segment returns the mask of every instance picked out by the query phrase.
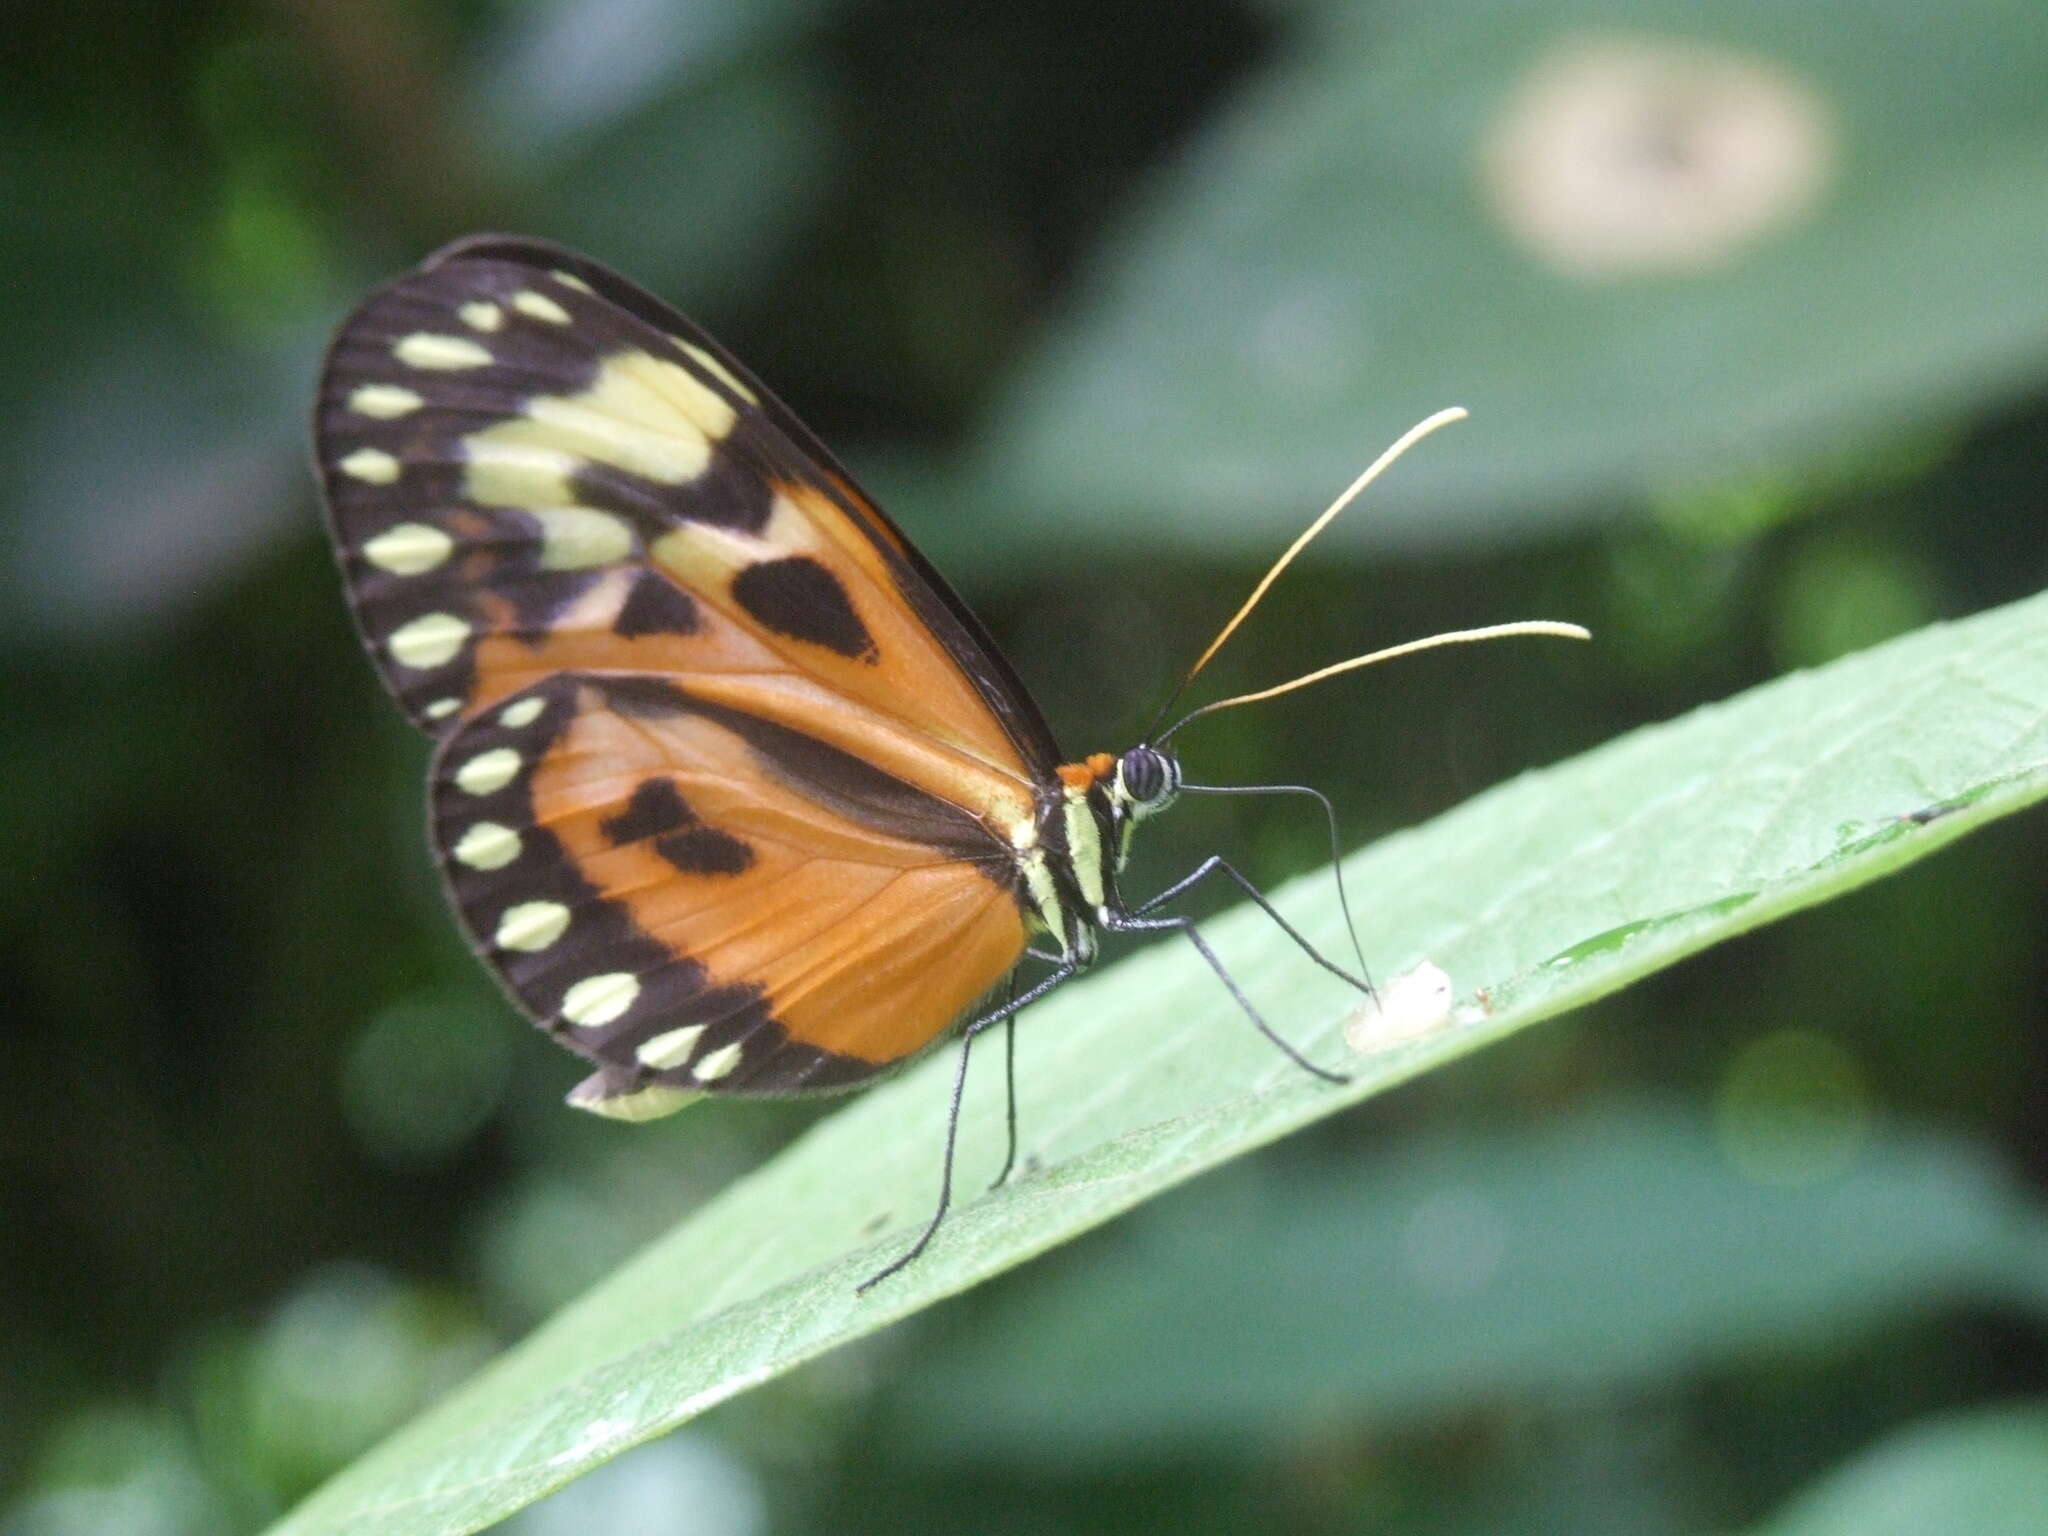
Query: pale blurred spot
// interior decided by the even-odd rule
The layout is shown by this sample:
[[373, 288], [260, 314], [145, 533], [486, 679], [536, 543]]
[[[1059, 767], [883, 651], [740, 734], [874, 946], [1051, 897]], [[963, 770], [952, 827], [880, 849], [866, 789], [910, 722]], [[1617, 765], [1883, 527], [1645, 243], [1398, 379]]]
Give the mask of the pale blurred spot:
[[1454, 1185], [1429, 1194], [1418, 1205], [1404, 1225], [1398, 1244], [1402, 1271], [1418, 1293], [1431, 1298], [1462, 1299], [1481, 1293], [1493, 1282], [1508, 1254], [1510, 1227], [1499, 1205], [1484, 1192], [1468, 1185]]
[[1722, 1152], [1739, 1173], [1756, 1184], [1779, 1187], [1811, 1186], [1837, 1179], [1855, 1167], [1870, 1137], [1872, 1114], [1867, 1078], [1859, 1062], [1837, 1042], [1814, 1031], [1793, 1029], [1768, 1033], [1742, 1047], [1727, 1069], [1715, 1096], [1714, 1121]]
[[210, 1482], [196, 1454], [190, 1427], [169, 1413], [124, 1401], [94, 1404], [70, 1412], [37, 1433], [40, 1442], [25, 1468], [28, 1480], [18, 1497], [0, 1504], [0, 1536], [185, 1536], [234, 1528], [224, 1493]]
[[388, 1007], [373, 1018], [354, 1044], [343, 1071], [342, 1104], [349, 1126], [361, 1145], [380, 1161], [396, 1168], [430, 1163], [458, 1152], [487, 1124], [500, 1105], [508, 1084], [513, 1028], [495, 1008], [465, 997], [422, 995]]
[[477, 1368], [495, 1346], [466, 1302], [451, 1293], [405, 1282], [367, 1263], [332, 1263], [309, 1273], [257, 1332], [249, 1373], [246, 1412], [258, 1431], [253, 1458], [280, 1487], [300, 1486], [310, 1474], [324, 1474], [362, 1451]]
[[1372, 318], [1351, 272], [1345, 272], [1283, 286], [1261, 300], [1248, 328], [1240, 333], [1238, 351], [1248, 366], [1258, 371], [1265, 383], [1288, 391], [1295, 399], [1316, 400], [1340, 390], [1371, 362]]
[[578, 1536], [595, 1531], [612, 1536], [753, 1536], [767, 1527], [767, 1503], [753, 1468], [709, 1434], [686, 1428], [633, 1450], [579, 1478], [546, 1501], [522, 1512], [503, 1527], [508, 1536]]
[[1704, 269], [1727, 261], [1768, 235], [1794, 225], [1811, 212], [1835, 174], [1838, 151], [1835, 117], [1818, 88], [1778, 61], [1678, 39], [1584, 37], [1556, 46], [1529, 71], [1480, 149], [1485, 199], [1518, 245], [1562, 274], [1587, 279]]

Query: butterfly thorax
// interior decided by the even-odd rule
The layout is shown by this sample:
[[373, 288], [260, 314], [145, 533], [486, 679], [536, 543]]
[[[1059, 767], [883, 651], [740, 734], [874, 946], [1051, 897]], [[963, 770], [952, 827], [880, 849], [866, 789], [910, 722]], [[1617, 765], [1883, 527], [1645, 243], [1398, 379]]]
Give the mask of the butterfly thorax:
[[1178, 761], [1171, 753], [1143, 744], [1119, 756], [1102, 752], [1059, 766], [1042, 791], [1032, 847], [1019, 850], [1019, 866], [1040, 927], [1059, 940], [1065, 957], [1083, 966], [1094, 959], [1096, 930], [1110, 925], [1126, 913], [1117, 886], [1138, 823], [1170, 804], [1182, 783]]

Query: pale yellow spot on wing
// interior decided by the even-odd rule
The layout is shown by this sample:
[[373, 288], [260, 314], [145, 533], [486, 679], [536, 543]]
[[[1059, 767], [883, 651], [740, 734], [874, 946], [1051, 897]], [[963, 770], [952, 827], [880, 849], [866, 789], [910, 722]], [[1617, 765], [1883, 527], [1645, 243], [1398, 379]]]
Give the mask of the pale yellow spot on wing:
[[462, 321], [476, 331], [493, 332], [499, 329], [503, 322], [502, 310], [495, 304], [481, 299], [462, 304], [457, 312]]
[[339, 461], [338, 468], [350, 477], [372, 484], [390, 484], [398, 478], [400, 471], [399, 461], [390, 453], [380, 449], [365, 447], [356, 450]]
[[516, 729], [525, 727], [538, 718], [545, 708], [545, 701], [539, 698], [529, 698], [517, 702], [505, 709], [500, 716], [500, 724], [507, 728]]
[[687, 1061], [705, 1031], [706, 1025], [696, 1024], [673, 1029], [654, 1036], [641, 1043], [635, 1053], [639, 1063], [656, 1070], [671, 1069]]
[[610, 564], [624, 559], [632, 551], [633, 535], [625, 520], [613, 514], [584, 507], [540, 507], [529, 509], [541, 525], [542, 539], [541, 565], [548, 570], [575, 570]]
[[521, 838], [515, 830], [494, 822], [480, 822], [468, 829], [453, 850], [453, 858], [471, 868], [488, 871], [502, 868], [517, 858], [522, 849]]
[[728, 1075], [738, 1064], [742, 1054], [742, 1044], [734, 1042], [704, 1056], [692, 1070], [692, 1077], [701, 1082], [714, 1081]]
[[529, 430], [516, 435], [507, 428], [532, 428], [532, 423], [516, 419], [466, 438], [467, 465], [464, 489], [469, 498], [480, 505], [525, 508], [572, 505], [575, 499], [569, 480], [584, 462]]
[[416, 331], [393, 344], [393, 354], [400, 361], [414, 367], [431, 370], [460, 370], [487, 365], [493, 360], [490, 352], [477, 342], [463, 337]]
[[456, 772], [455, 781], [459, 788], [472, 795], [488, 795], [502, 788], [516, 776], [521, 765], [520, 755], [511, 748], [500, 747], [483, 752], [465, 762]]
[[531, 507], [574, 504], [568, 477], [586, 463], [604, 463], [661, 485], [692, 482], [708, 468], [715, 445], [724, 439], [736, 421], [736, 408], [682, 365], [638, 350], [606, 358], [589, 388], [575, 395], [533, 397], [523, 413], [466, 437], [466, 490], [472, 499], [487, 505]]
[[602, 1072], [579, 1084], [567, 1097], [567, 1102], [574, 1107], [610, 1118], [631, 1122], [650, 1120], [675, 1112], [704, 1097], [702, 1093], [658, 1082], [625, 1092], [612, 1091]]
[[522, 290], [511, 300], [513, 307], [529, 317], [555, 324], [568, 324], [571, 318], [567, 310], [554, 300], [532, 290]]
[[419, 408], [424, 402], [419, 393], [403, 387], [387, 384], [368, 384], [359, 386], [350, 393], [348, 408], [358, 414], [382, 420], [394, 419]]
[[562, 1016], [575, 1026], [596, 1027], [612, 1023], [627, 1011], [640, 994], [642, 984], [629, 972], [613, 972], [586, 978], [567, 988], [560, 1010]]
[[568, 908], [560, 903], [548, 901], [535, 901], [514, 905], [504, 912], [494, 933], [494, 943], [498, 948], [530, 953], [544, 950], [558, 940], [568, 927], [571, 915]]
[[736, 395], [750, 404], [759, 405], [758, 395], [737, 377], [717, 356], [706, 349], [681, 338], [673, 338], [682, 350], [700, 366], [728, 387]]
[[555, 270], [551, 274], [556, 280], [573, 289], [586, 294], [594, 293], [590, 285], [581, 278], [567, 271]]
[[363, 557], [377, 567], [394, 575], [413, 576], [432, 569], [447, 559], [454, 547], [453, 539], [443, 530], [421, 523], [407, 522], [398, 524], [367, 541], [363, 547]]
[[444, 718], [456, 712], [460, 707], [460, 700], [450, 697], [432, 701], [423, 708], [422, 712], [427, 718], [434, 719]]
[[471, 634], [471, 626], [459, 617], [443, 612], [434, 612], [413, 620], [393, 632], [387, 642], [389, 653], [395, 661], [410, 668], [425, 669], [442, 665], [454, 657]]

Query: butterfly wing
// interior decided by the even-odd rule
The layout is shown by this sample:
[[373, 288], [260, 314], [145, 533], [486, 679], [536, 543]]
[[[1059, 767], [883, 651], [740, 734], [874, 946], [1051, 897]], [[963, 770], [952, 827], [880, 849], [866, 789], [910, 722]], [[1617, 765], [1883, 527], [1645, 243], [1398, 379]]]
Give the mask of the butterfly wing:
[[324, 372], [314, 436], [333, 532], [365, 645], [413, 721], [435, 734], [434, 831], [453, 900], [479, 950], [525, 1009], [600, 1067], [577, 1101], [615, 1113], [655, 1113], [695, 1091], [787, 1092], [855, 1083], [934, 1040], [1013, 966], [1026, 944], [1014, 853], [1057, 756], [1043, 722], [972, 616], [787, 410], [689, 322], [585, 258], [534, 243], [489, 237], [450, 248], [371, 297], [339, 331]]
[[526, 1009], [603, 1070], [581, 1088], [579, 1102], [619, 1114], [671, 1107], [698, 1090], [781, 1093], [849, 1086], [922, 1048], [1009, 971], [1025, 942], [1009, 859], [971, 815], [807, 734], [697, 696], [684, 684], [641, 676], [565, 671], [535, 684], [452, 733], [435, 759], [432, 815], [452, 897], [471, 938]]

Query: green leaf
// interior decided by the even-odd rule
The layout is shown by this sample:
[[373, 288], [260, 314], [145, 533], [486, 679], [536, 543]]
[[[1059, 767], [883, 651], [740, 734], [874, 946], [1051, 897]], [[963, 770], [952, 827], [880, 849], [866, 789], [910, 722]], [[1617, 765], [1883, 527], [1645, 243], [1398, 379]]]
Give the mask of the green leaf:
[[[2048, 347], [2048, 289], [2037, 278], [2048, 235], [2048, 33], [2028, 6], [1968, 0], [1949, 12], [1959, 46], [1929, 50], [1918, 0], [1869, 0], [1846, 30], [1836, 8], [1741, 0], [1704, 7], [1678, 0], [1468, 1], [1354, 8], [1302, 19], [1291, 47], [1189, 151], [989, 418], [981, 493], [1029, 506], [1023, 527], [1063, 518], [1077, 541], [1203, 538], [1263, 550], [1289, 534], [1403, 428], [1439, 406], [1465, 404], [1479, 423], [1416, 456], [1331, 536], [1363, 546], [1469, 540], [1605, 515], [1610, 500], [1849, 454], [1859, 465], [1889, 457], [1900, 437], [2039, 384]], [[1614, 254], [1571, 261], [1519, 232], [1510, 204], [1545, 206], [1565, 231], [1612, 226]], [[1770, 210], [1748, 234], [1716, 235], [1713, 208]], [[1673, 230], [1666, 256], [1628, 258], [1629, 241], [1647, 227]], [[1756, 153], [1711, 176], [1718, 151], [1741, 141]], [[1608, 216], [1574, 217], [1571, 187]], [[1562, 131], [1577, 102], [1584, 132]]]
[[[1806, 1183], [1766, 1184], [1744, 1175], [1736, 1127], [1675, 1110], [1611, 1104], [1535, 1130], [1427, 1135], [1376, 1149], [1371, 1166], [1246, 1163], [1132, 1217], [1117, 1243], [1097, 1245], [1064, 1269], [1058, 1286], [1011, 1289], [925, 1350], [929, 1363], [893, 1400], [890, 1431], [906, 1456], [1082, 1469], [1159, 1454], [1190, 1462], [1245, 1444], [1297, 1445], [1334, 1420], [1356, 1428], [1411, 1423], [1480, 1401], [1640, 1391], [1647, 1383], [1747, 1355], [1780, 1358], [1835, 1350], [1882, 1322], [1950, 1303], [2008, 1297], [2035, 1306], [2048, 1222], [1978, 1149], [1923, 1133], [1862, 1123], [1848, 1166]], [[1190, 1320], [1221, 1317], [1228, 1328], [1202, 1328]]]
[[1759, 1530], [1755, 1536], [1980, 1536], [2036, 1536], [2048, 1509], [2048, 1405], [2026, 1404], [1962, 1414], [1921, 1424], [1891, 1437], [1826, 1477]]
[[[1427, 825], [1383, 841], [1348, 864], [1361, 927], [1383, 974], [1427, 956], [1448, 970], [1463, 997], [1492, 999], [1410, 1046], [1357, 1060], [1343, 1089], [1307, 1078], [1259, 1039], [1186, 946], [1158, 944], [1049, 1000], [1019, 1032], [1025, 1170], [1006, 1188], [983, 1196], [1002, 1142], [999, 1073], [980, 1074], [965, 1112], [960, 1206], [925, 1259], [863, 1297], [853, 1286], [900, 1250], [930, 1210], [951, 1058], [944, 1054], [858, 1100], [689, 1219], [439, 1406], [326, 1486], [277, 1528], [282, 1532], [476, 1530], [623, 1450], [803, 1361], [1021, 1262], [1218, 1163], [1751, 927], [1880, 876], [2048, 793], [2048, 596], [1960, 622], [1936, 627], [1624, 738], [1570, 763], [1506, 783]], [[1244, 988], [1316, 1060], [1338, 1062], [1349, 994], [1308, 963], [1257, 911], [1239, 909], [1205, 928]], [[1286, 887], [1280, 904], [1321, 944], [1341, 943], [1327, 876]]]

